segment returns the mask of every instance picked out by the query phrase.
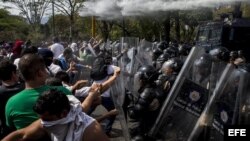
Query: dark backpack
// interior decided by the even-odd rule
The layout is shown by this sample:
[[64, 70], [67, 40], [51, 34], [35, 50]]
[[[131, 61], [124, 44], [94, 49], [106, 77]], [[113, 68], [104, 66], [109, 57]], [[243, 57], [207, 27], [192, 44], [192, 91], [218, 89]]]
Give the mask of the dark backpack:
[[107, 65], [104, 57], [100, 57], [96, 58], [93, 64], [92, 69], [90, 73], [90, 77], [94, 80], [96, 81], [101, 80], [102, 80], [106, 77], [108, 76], [107, 67], [109, 65]]

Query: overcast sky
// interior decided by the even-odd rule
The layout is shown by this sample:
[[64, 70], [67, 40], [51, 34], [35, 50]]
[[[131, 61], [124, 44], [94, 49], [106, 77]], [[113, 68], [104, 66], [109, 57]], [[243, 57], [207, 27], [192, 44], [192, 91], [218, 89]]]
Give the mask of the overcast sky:
[[[82, 8], [80, 12], [79, 12], [81, 16], [96, 16], [104, 18], [119, 18], [123, 16], [143, 16], [154, 13], [158, 14], [158, 12], [176, 10], [190, 10], [195, 9], [210, 8], [214, 8], [219, 6], [220, 5], [228, 4], [232, 4], [236, 2], [249, 2], [250, 4], [250, 0], [173, 0], [120, 0], [86, 0], [84, 3], [85, 7]], [[8, 6], [13, 8], [8, 9], [11, 13], [12, 14], [18, 15], [19, 14], [19, 10], [13, 5], [8, 3], [4, 3], [0, 2], [0, 7], [5, 7], [2, 5]], [[44, 16], [48, 16], [51, 15], [51, 10], [47, 10], [48, 14]]]
[[13, 4], [0, 2], [0, 8], [9, 7], [7, 10], [12, 14], [15, 15], [19, 15], [19, 11], [20, 12]]

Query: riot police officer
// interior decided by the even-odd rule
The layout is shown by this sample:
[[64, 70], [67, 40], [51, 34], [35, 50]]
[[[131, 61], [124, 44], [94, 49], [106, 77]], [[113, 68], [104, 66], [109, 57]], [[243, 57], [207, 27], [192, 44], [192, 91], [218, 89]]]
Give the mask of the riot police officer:
[[157, 58], [164, 52], [159, 48], [155, 48], [154, 50], [153, 48], [152, 59], [153, 63], [152, 61], [154, 67], [156, 67], [156, 62]]
[[132, 101], [128, 108], [128, 113], [130, 120], [131, 118], [129, 126], [130, 125], [131, 125], [130, 129], [130, 133], [132, 138], [132, 141], [138, 141], [151, 140], [147, 135], [148, 132], [154, 123], [160, 109], [161, 105], [160, 101], [164, 96], [161, 91], [158, 90], [156, 86], [155, 81], [157, 78], [158, 74], [156, 69], [152, 66], [142, 66], [138, 71], [135, 76], [136, 81], [139, 85], [138, 94], [138, 96], [134, 102]]
[[156, 63], [156, 68], [157, 70], [161, 69], [162, 66], [164, 62], [169, 60], [170, 59], [170, 55], [168, 53], [164, 53], [162, 54], [157, 58]]
[[201, 85], [206, 88], [210, 87], [209, 86], [210, 77], [212, 64], [212, 59], [210, 55], [205, 53], [206, 54], [204, 54], [195, 60], [193, 70], [193, 80], [197, 83]]
[[220, 61], [229, 62], [230, 60], [230, 52], [227, 48], [223, 47], [219, 47], [214, 49], [210, 51], [209, 52], [209, 53], [211, 56], [213, 60], [214, 61]]
[[163, 74], [159, 75], [159, 76], [156, 82], [157, 86], [158, 86], [163, 90], [166, 95], [167, 95], [175, 80], [178, 74], [182, 67], [183, 63], [183, 61], [178, 58], [172, 58], [170, 59], [163, 64], [161, 68], [161, 73]]
[[179, 51], [178, 47], [171, 46], [168, 48], [163, 50], [163, 53], [168, 53], [169, 54], [171, 58], [178, 57], [179, 57]]

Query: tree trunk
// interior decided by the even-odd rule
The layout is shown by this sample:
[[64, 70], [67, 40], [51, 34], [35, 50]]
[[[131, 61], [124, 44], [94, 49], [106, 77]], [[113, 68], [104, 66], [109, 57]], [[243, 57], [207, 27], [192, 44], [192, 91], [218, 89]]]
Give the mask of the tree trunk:
[[234, 4], [234, 8], [233, 17], [236, 18], [241, 18], [242, 16], [242, 12], [240, 8], [241, 8], [241, 2], [236, 2], [235, 6]]
[[163, 40], [167, 41], [169, 44], [170, 40], [170, 15], [169, 13], [163, 23], [164, 25], [164, 35]]
[[179, 43], [180, 40], [180, 24], [179, 11], [177, 11], [175, 17], [175, 27], [176, 39]]
[[104, 41], [107, 41], [109, 38], [109, 34], [112, 28], [113, 24], [114, 23], [110, 23], [106, 21], [101, 21], [100, 28], [102, 36]]
[[75, 20], [74, 15], [71, 15], [70, 18], [70, 30], [69, 41], [72, 42], [72, 40], [74, 37], [74, 28]]

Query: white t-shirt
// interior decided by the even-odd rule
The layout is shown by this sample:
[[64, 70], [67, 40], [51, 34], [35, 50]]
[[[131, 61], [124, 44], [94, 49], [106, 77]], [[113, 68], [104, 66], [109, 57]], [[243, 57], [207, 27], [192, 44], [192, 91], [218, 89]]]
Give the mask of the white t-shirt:
[[57, 72], [62, 71], [61, 67], [58, 65], [52, 63], [49, 67], [48, 67], [53, 74], [54, 76]]
[[75, 92], [75, 96], [82, 97], [86, 97], [88, 94], [91, 88], [92, 87], [82, 87], [81, 89], [77, 89]]
[[76, 43], [72, 43], [70, 46], [71, 49], [73, 53], [77, 52], [78, 51], [77, 44]]
[[54, 58], [58, 58], [59, 55], [63, 53], [64, 49], [64, 48], [61, 44], [57, 43], [54, 43], [51, 47], [51, 51], [53, 52], [54, 56]]
[[20, 58], [17, 58], [15, 59], [13, 64], [16, 65], [17, 69], [19, 69], [19, 68], [18, 64], [20, 60]]
[[68, 100], [69, 98], [71, 108], [67, 116], [61, 119], [54, 121], [41, 121], [41, 123], [46, 130], [50, 133], [52, 141], [82, 141], [82, 136], [88, 126], [96, 120], [94, 119], [83, 112], [82, 111], [82, 107], [80, 102], [78, 99], [71, 95], [68, 95]]
[[[86, 97], [88, 94], [91, 88], [92, 87], [82, 87], [82, 88], [75, 90], [75, 94], [74, 95], [78, 97]], [[72, 86], [70, 86], [62, 82], [62, 85], [70, 91], [72, 91]]]

